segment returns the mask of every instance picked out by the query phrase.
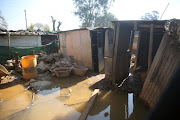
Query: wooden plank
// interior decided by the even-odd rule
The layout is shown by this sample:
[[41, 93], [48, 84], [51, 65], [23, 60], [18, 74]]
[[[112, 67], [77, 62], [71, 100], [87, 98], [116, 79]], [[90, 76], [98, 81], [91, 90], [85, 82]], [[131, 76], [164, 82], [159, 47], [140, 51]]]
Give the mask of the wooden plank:
[[10, 33], [8, 33], [8, 56], [10, 60]]
[[[137, 26], [139, 27], [146, 28], [150, 28], [152, 26], [150, 25], [141, 24]], [[164, 25], [154, 25], [154, 28], [164, 28]]]
[[141, 32], [139, 32], [139, 35], [137, 44], [136, 55], [134, 63], [133, 72], [135, 72], [137, 65], [138, 54], [140, 41], [141, 37]]
[[117, 23], [116, 26], [116, 34], [114, 35], [116, 35], [114, 44], [114, 48], [113, 61], [113, 71], [112, 82], [115, 86], [116, 82], [116, 72], [117, 62], [116, 64], [117, 60], [118, 47], [119, 41], [119, 35], [120, 23]]
[[15, 57], [14, 55], [15, 61], [15, 70], [18, 66], [18, 62], [19, 64], [18, 59], [18, 52], [15, 52]]
[[81, 114], [78, 120], [86, 120], [86, 119], [91, 108], [94, 102], [96, 97], [97, 97], [99, 90], [100, 89], [95, 89], [92, 94], [92, 95], [85, 108]]
[[148, 70], [150, 68], [152, 61], [152, 56], [153, 42], [153, 38], [154, 34], [153, 36], [154, 30], [154, 24], [151, 24], [150, 30], [150, 34], [149, 47], [148, 60]]

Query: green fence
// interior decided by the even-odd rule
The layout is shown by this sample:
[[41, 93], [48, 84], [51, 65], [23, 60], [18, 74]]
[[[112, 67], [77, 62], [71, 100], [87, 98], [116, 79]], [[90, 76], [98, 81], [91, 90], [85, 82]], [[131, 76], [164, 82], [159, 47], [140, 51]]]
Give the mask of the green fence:
[[10, 56], [9, 58], [8, 46], [0, 46], [0, 64], [4, 65], [5, 64], [7, 59], [12, 59], [14, 56], [15, 52], [18, 52], [18, 56], [20, 57], [28, 55], [31, 55], [32, 54], [32, 50], [34, 50], [36, 54], [40, 52], [40, 50], [43, 50], [45, 54], [49, 54], [57, 52], [58, 48], [57, 42], [59, 41], [55, 41], [53, 42], [52, 42], [46, 45], [44, 45], [37, 47], [29, 48], [11, 47], [10, 50]]

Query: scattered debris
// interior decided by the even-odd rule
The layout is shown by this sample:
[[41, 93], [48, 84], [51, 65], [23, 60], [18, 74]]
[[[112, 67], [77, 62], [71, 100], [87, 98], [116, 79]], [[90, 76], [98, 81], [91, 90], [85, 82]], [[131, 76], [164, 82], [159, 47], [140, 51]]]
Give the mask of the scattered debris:
[[46, 65], [44, 61], [41, 61], [37, 66], [38, 73], [43, 73], [47, 71], [48, 69], [49, 71], [49, 65], [47, 63]]
[[104, 115], [106, 117], [110, 114], [107, 112], [105, 112]]
[[34, 90], [43, 90], [49, 87], [50, 85], [51, 87], [52, 82], [50, 81], [38, 81], [30, 83], [30, 88], [32, 88]]
[[72, 90], [73, 89], [69, 89], [69, 94], [68, 94], [64, 97], [70, 97]]
[[29, 86], [31, 82], [32, 83], [38, 81], [34, 79], [31, 79], [31, 80], [23, 85], [28, 86]]

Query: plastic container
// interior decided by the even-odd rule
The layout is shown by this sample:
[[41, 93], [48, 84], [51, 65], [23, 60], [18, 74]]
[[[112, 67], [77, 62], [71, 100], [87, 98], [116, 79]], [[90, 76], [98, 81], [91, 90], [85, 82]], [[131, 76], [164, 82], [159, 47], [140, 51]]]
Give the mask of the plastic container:
[[73, 66], [73, 73], [78, 76], [84, 76], [88, 69], [88, 68], [83, 66], [77, 65], [75, 66]]
[[62, 68], [57, 68], [55, 69], [55, 73], [57, 77], [66, 77], [70, 76], [72, 68], [70, 67], [60, 67]]
[[35, 55], [30, 55], [28, 56], [23, 56], [22, 59], [22, 69], [23, 79], [29, 80], [30, 79], [36, 78], [37, 76], [37, 60]]

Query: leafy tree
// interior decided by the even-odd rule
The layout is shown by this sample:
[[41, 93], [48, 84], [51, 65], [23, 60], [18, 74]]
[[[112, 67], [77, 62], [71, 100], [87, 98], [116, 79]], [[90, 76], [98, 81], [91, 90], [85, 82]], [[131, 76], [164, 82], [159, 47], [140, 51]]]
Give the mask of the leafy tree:
[[159, 16], [159, 15], [158, 11], [152, 11], [152, 13], [145, 13], [145, 15], [140, 18], [143, 20], [158, 20]]
[[114, 0], [73, 0], [74, 2], [75, 8], [76, 6], [76, 11], [73, 13], [78, 16], [79, 16], [79, 17], [82, 22], [82, 26], [93, 26], [95, 22], [95, 18], [107, 12], [107, 11]]
[[38, 30], [43, 30], [43, 24], [41, 23], [35, 23], [34, 25], [37, 30], [40, 29]]
[[48, 24], [44, 24], [43, 27], [43, 31], [50, 31], [50, 28]]
[[4, 17], [2, 15], [0, 10], [0, 29], [5, 29], [6, 30], [8, 26], [6, 21]]
[[31, 22], [31, 24], [28, 28], [28, 30], [34, 31], [35, 30], [39, 30], [37, 29], [44, 31], [50, 31], [50, 28], [48, 24], [37, 23], [33, 24]]
[[35, 29], [35, 28], [34, 24], [30, 23], [32, 24], [28, 27], [28, 30], [34, 31]]
[[106, 13], [102, 16], [100, 16], [95, 19], [95, 25], [93, 26], [98, 27], [112, 27], [111, 21], [115, 20], [119, 20], [111, 13]]

